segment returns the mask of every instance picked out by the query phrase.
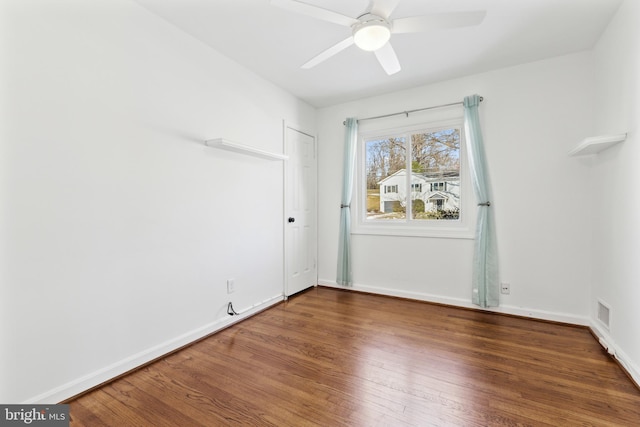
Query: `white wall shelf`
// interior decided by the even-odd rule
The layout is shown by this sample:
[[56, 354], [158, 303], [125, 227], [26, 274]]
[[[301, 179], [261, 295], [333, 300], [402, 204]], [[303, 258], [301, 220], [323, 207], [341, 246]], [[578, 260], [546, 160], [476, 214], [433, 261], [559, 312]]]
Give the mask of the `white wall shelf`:
[[625, 140], [627, 135], [625, 132], [624, 134], [606, 135], [585, 138], [573, 149], [569, 152], [569, 156], [578, 156], [596, 154], [612, 146]]
[[222, 149], [271, 160], [287, 160], [288, 156], [283, 154], [275, 153], [260, 149], [254, 147], [220, 138], [205, 140], [205, 145], [214, 148]]

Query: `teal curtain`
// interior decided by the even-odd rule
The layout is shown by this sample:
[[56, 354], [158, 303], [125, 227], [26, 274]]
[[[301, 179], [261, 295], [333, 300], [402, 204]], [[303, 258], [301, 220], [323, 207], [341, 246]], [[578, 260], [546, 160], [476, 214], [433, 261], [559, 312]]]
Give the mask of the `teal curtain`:
[[351, 248], [351, 205], [356, 148], [357, 130], [358, 125], [356, 118], [348, 118], [345, 122], [345, 133], [343, 167], [343, 175], [342, 192], [340, 210], [340, 220], [339, 243], [337, 273], [337, 282], [339, 285], [348, 286], [352, 285]]
[[478, 110], [481, 99], [479, 95], [472, 95], [464, 98], [464, 122], [471, 177], [479, 208], [475, 236], [475, 245], [472, 282], [473, 288], [472, 300], [474, 304], [484, 307], [499, 306], [499, 279], [497, 245], [494, 218], [488, 174]]

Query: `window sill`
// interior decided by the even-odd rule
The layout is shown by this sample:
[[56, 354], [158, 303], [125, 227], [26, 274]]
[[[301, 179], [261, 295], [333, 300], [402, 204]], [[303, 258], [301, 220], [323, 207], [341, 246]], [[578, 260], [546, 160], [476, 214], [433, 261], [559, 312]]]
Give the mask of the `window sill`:
[[386, 224], [382, 226], [360, 225], [354, 228], [351, 233], [353, 235], [367, 235], [386, 236], [409, 237], [432, 238], [475, 240], [475, 233], [471, 230], [467, 228], [441, 227], [428, 228], [420, 227], [394, 227]]

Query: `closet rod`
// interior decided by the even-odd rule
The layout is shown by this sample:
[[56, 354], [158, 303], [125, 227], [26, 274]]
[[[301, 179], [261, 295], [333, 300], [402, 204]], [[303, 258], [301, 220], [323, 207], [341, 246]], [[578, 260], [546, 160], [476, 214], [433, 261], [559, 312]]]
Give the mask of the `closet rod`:
[[[463, 105], [463, 102], [455, 102], [453, 103], [445, 104], [406, 111], [399, 112], [383, 115], [358, 119], [357, 120], [358, 123], [362, 121], [371, 120], [390, 117], [400, 115], [405, 115], [408, 117], [409, 114], [433, 109], [441, 108], [458, 105]], [[483, 102], [483, 97], [480, 97], [480, 101]], [[343, 125], [347, 123], [343, 122]]]

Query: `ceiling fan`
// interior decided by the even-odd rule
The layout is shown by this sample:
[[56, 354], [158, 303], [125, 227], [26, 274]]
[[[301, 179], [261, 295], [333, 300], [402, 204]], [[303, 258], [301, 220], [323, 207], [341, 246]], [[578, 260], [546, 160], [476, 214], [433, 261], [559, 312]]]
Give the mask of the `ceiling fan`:
[[322, 52], [304, 64], [300, 68], [307, 69], [312, 68], [355, 43], [360, 48], [366, 51], [372, 51], [387, 74], [391, 75], [400, 71], [401, 67], [396, 54], [389, 41], [391, 34], [404, 33], [414, 33], [442, 29], [454, 28], [479, 25], [483, 20], [487, 11], [476, 11], [439, 13], [394, 19], [389, 18], [400, 0], [372, 0], [367, 12], [355, 18], [295, 0], [271, 0], [272, 5], [294, 12], [322, 20], [351, 28], [352, 35]]

